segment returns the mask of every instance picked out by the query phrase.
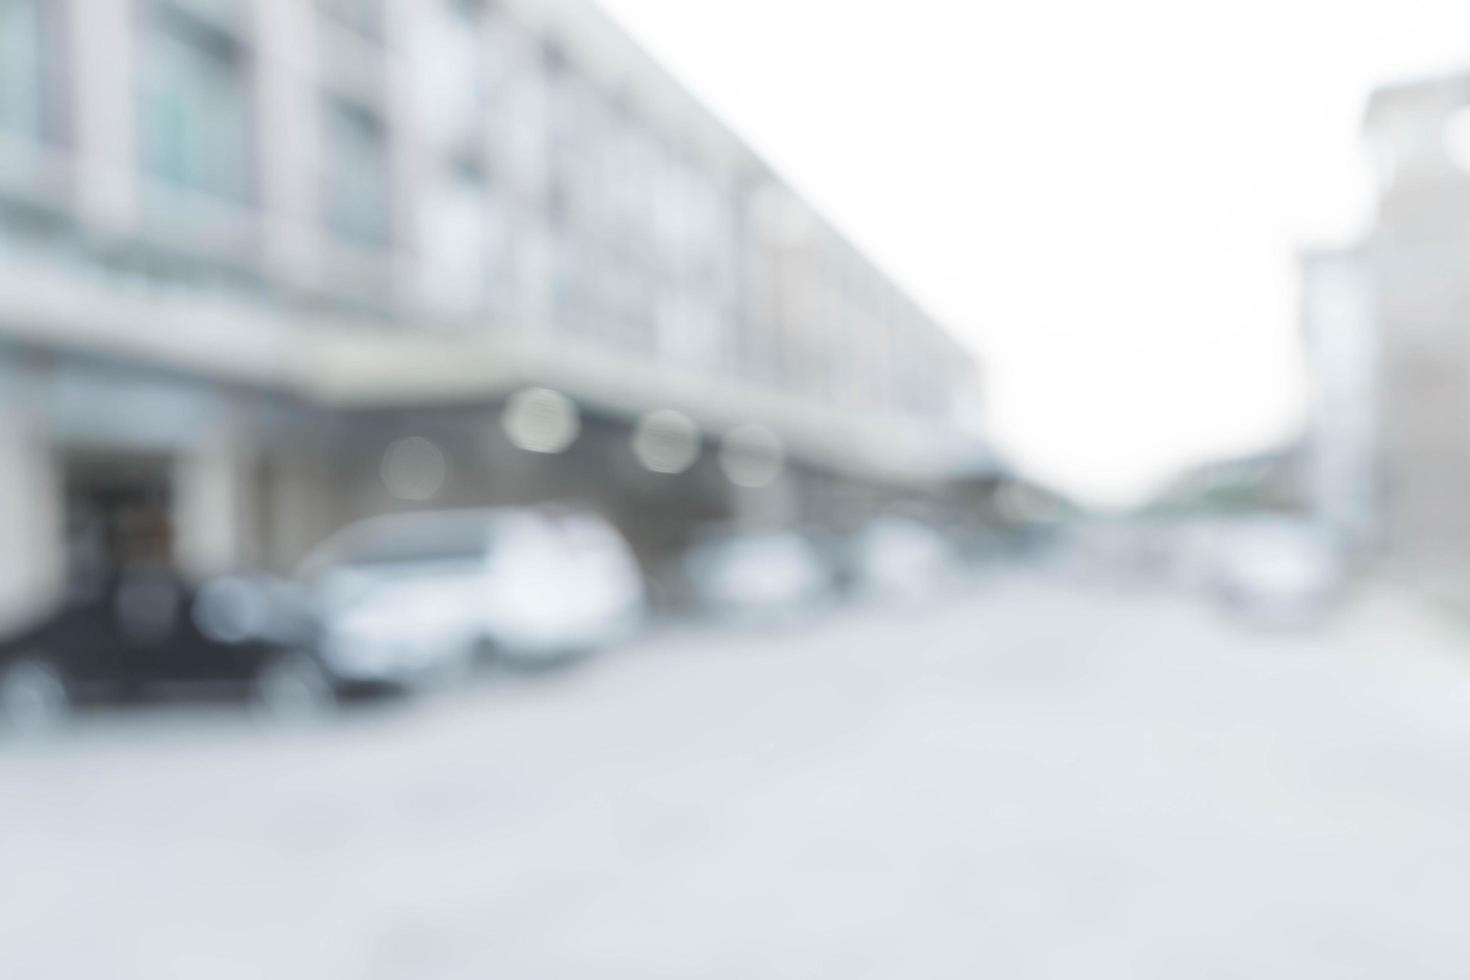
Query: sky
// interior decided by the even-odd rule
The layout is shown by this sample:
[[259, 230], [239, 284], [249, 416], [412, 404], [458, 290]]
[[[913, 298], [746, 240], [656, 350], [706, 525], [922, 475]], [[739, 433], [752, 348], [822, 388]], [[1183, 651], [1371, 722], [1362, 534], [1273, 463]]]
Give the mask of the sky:
[[1377, 84], [1470, 66], [1470, 4], [1440, 0], [1247, 0], [1211, 5], [1166, 0], [985, 2], [970, 0], [603, 0], [603, 5], [657, 58], [979, 355], [985, 371], [987, 426], [1001, 453], [1032, 474], [1095, 503], [1136, 501], [1184, 465], [1281, 443], [1304, 426], [1304, 363], [1299, 349], [1295, 256], [1302, 245], [1347, 243], [1371, 224], [1372, 181], [1357, 138], [1364, 99]]

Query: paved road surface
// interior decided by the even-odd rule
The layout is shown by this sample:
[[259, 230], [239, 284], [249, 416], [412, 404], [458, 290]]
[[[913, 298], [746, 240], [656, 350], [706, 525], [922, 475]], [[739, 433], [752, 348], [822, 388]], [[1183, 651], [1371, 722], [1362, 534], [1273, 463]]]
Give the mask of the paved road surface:
[[237, 718], [187, 714], [95, 719], [58, 745], [0, 748], [0, 978], [91, 980], [558, 978], [1161, 978], [1465, 978], [1470, 968], [1470, 640], [1394, 598], [1374, 597], [1319, 636], [1274, 638], [1230, 628], [1187, 602], [1137, 595], [1083, 594], [1021, 579], [990, 583], [944, 608], [854, 614], [782, 634], [667, 635], [566, 676], [491, 684], [436, 702], [363, 712], [323, 732], [261, 734]]

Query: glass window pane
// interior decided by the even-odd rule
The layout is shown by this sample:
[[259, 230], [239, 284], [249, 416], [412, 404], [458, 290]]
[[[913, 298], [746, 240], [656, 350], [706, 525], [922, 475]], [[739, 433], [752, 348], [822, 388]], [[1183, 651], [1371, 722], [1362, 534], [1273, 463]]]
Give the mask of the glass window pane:
[[328, 229], [346, 240], [372, 246], [385, 246], [389, 239], [389, 183], [386, 135], [381, 120], [368, 110], [338, 98], [328, 98], [325, 115], [325, 219]]
[[383, 36], [384, 21], [382, 0], [319, 0], [320, 8], [333, 19], [365, 37], [380, 40]]
[[488, 302], [492, 265], [492, 204], [489, 189], [481, 175], [456, 167], [450, 175], [427, 191], [423, 216], [422, 260], [427, 291], [440, 308], [453, 312], [469, 312], [485, 308]]
[[251, 180], [248, 97], [241, 53], [233, 38], [188, 17], [161, 10], [151, 23], [147, 59], [143, 68], [141, 129], [143, 162], [147, 171], [171, 184], [240, 201], [248, 199]]
[[41, 0], [0, 0], [0, 129], [39, 138], [43, 134], [42, 47]]

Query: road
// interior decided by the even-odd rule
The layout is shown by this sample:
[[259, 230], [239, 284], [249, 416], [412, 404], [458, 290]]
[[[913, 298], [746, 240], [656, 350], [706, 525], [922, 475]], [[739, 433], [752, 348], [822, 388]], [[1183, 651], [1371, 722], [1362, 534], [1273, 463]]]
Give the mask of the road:
[[1401, 598], [1375, 593], [1319, 634], [1286, 637], [1239, 630], [1189, 602], [1155, 595], [1072, 591], [1034, 578], [994, 579], [941, 606], [852, 612], [781, 632], [667, 633], [574, 672], [518, 681], [495, 679], [431, 702], [378, 706], [313, 732], [260, 732], [235, 715], [182, 711], [94, 718], [56, 744], [0, 747], [0, 977], [409, 980], [453, 978], [1123, 978], [1464, 978], [1470, 958], [1470, 639]]

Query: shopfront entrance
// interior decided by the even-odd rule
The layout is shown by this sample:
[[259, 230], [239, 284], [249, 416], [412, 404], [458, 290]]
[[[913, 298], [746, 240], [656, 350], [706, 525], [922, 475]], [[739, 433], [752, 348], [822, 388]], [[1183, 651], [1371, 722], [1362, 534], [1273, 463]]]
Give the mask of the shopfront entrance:
[[171, 458], [163, 454], [99, 451], [66, 451], [62, 458], [67, 581], [73, 587], [98, 580], [121, 568], [144, 563], [170, 565], [176, 560], [173, 518], [173, 486]]

